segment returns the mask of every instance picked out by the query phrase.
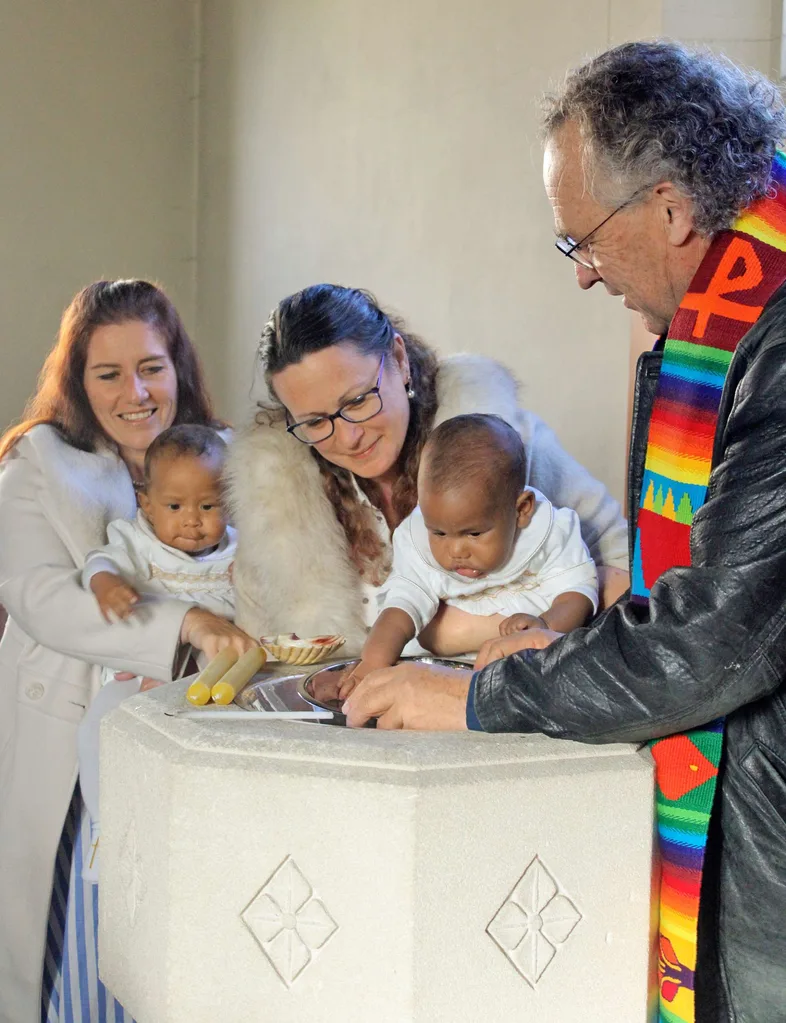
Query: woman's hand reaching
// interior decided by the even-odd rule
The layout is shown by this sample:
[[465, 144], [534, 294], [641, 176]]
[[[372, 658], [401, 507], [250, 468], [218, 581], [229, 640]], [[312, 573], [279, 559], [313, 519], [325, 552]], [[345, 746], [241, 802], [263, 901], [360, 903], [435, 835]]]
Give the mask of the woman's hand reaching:
[[209, 661], [222, 650], [232, 646], [240, 656], [258, 645], [257, 641], [227, 619], [200, 608], [190, 608], [184, 617], [181, 629], [181, 642], [190, 644], [194, 649], [203, 651]]
[[499, 627], [499, 634], [502, 636], [508, 636], [520, 632], [537, 629], [542, 630], [547, 626], [544, 619], [538, 616], [521, 613], [516, 613], [504, 619]]
[[[190, 644], [194, 649], [203, 651], [208, 659], [212, 660], [219, 651], [228, 647], [234, 647], [240, 655], [258, 645], [253, 639], [227, 619], [198, 608], [192, 608], [187, 611], [182, 623], [180, 639], [182, 644]], [[144, 692], [165, 684], [161, 681], [145, 677], [141, 679], [140, 692]], [[115, 681], [126, 681], [136, 677], [133, 672], [115, 672]]]

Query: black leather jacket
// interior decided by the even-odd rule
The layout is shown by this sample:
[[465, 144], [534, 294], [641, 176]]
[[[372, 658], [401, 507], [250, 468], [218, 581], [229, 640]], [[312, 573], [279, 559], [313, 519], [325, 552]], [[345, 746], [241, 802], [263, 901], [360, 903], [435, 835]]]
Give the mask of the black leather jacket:
[[[592, 623], [535, 655], [513, 655], [490, 665], [475, 677], [474, 711], [486, 731], [536, 732], [587, 742], [637, 742], [689, 729], [727, 715], [724, 755], [708, 847], [701, 906], [697, 984], [697, 1023], [785, 1023], [786, 1011], [786, 285], [775, 295], [738, 347], [729, 370], [721, 402], [708, 500], [696, 514], [691, 533], [692, 566], [664, 572], [652, 588], [648, 613], [623, 598]], [[635, 397], [629, 476], [632, 539], [634, 535], [649, 418], [662, 355], [653, 351], [640, 359]]]

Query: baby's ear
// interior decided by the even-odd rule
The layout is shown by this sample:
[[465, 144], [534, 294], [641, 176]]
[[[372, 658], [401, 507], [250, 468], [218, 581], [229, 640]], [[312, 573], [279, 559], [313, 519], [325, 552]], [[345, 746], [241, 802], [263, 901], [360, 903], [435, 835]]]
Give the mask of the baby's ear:
[[518, 528], [525, 528], [529, 523], [534, 513], [536, 505], [535, 497], [532, 491], [528, 490], [524, 490], [519, 495], [516, 502], [517, 520], [517, 524]]
[[150, 499], [145, 489], [142, 489], [137, 492], [137, 497], [138, 503], [143, 512], [147, 514], [150, 507]]

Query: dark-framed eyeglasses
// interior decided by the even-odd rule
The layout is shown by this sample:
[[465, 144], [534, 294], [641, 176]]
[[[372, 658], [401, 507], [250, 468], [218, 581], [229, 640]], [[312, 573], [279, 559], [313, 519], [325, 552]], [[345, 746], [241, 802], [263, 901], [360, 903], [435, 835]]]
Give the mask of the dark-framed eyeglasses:
[[555, 242], [555, 246], [560, 252], [586, 269], [595, 270], [594, 264], [590, 258], [581, 254], [579, 250], [614, 216], [634, 203], [639, 196], [651, 186], [644, 186], [636, 191], [631, 197], [617, 207], [587, 234], [577, 242], [570, 235], [558, 236]]
[[351, 423], [361, 423], [370, 420], [382, 411], [383, 405], [380, 388], [384, 367], [385, 355], [383, 354], [380, 364], [376, 385], [367, 391], [343, 403], [335, 413], [315, 416], [301, 422], [290, 424], [286, 431], [303, 443], [313, 445], [329, 439], [335, 431], [335, 421], [340, 418]]

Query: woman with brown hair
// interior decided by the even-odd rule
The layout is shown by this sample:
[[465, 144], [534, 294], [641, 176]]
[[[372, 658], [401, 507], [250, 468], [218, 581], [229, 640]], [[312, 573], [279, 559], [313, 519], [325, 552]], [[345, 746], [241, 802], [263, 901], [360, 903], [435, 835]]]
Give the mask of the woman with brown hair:
[[79, 575], [86, 553], [104, 543], [106, 526], [113, 519], [134, 517], [146, 448], [161, 431], [176, 423], [200, 423], [222, 428], [213, 415], [196, 352], [171, 302], [157, 287], [142, 280], [92, 283], [75, 297], [63, 316], [58, 340], [48, 357], [24, 421], [7, 432], [0, 443], [0, 600], [10, 615], [0, 647], [0, 906], [0, 1023], [38, 1023], [42, 1014], [41, 992], [43, 974], [43, 1019], [83, 1023], [109, 1011], [111, 1019], [126, 1017], [97, 979], [96, 954], [97, 893], [81, 879], [82, 864], [89, 851], [89, 831], [83, 841], [81, 800], [76, 782], [78, 725], [100, 683], [100, 664], [159, 680], [171, 679], [182, 643], [212, 655], [229, 644], [244, 652], [252, 640], [230, 622], [174, 598], [153, 601], [123, 624], [106, 624], [92, 595], [81, 588]]
[[[234, 576], [238, 623], [253, 635], [294, 631], [302, 636], [336, 633], [346, 636], [348, 654], [358, 653], [377, 614], [379, 590], [390, 569], [391, 532], [416, 506], [416, 478], [422, 447], [433, 426], [461, 413], [488, 412], [500, 415], [520, 432], [528, 455], [528, 484], [542, 491], [555, 505], [574, 507], [581, 520], [583, 537], [601, 570], [607, 602], [628, 587], [627, 531], [618, 505], [601, 484], [563, 450], [551, 430], [533, 414], [519, 407], [515, 382], [504, 366], [481, 356], [458, 355], [442, 359], [400, 321], [384, 312], [367, 292], [322, 283], [285, 298], [274, 311], [259, 343], [258, 362], [265, 384], [255, 425], [234, 442], [229, 471], [238, 545]], [[445, 606], [420, 640], [444, 655], [478, 648], [477, 617]]]

